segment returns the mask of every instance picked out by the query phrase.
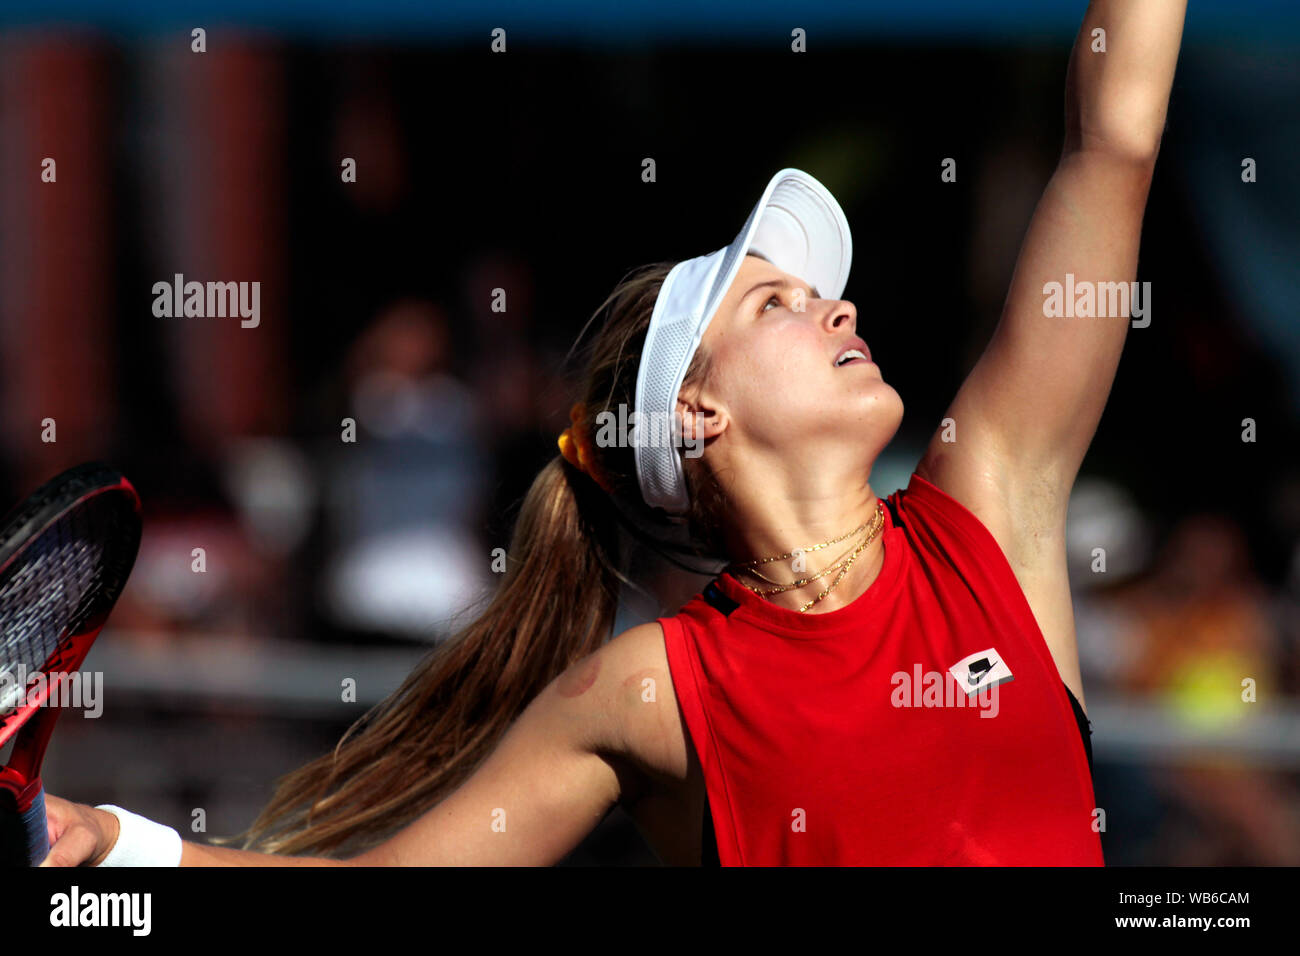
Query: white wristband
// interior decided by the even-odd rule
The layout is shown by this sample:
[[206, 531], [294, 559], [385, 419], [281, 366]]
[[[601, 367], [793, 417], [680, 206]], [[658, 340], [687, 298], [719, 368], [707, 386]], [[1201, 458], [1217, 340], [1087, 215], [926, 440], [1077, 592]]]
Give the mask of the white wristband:
[[113, 813], [119, 819], [119, 835], [109, 854], [97, 867], [179, 867], [182, 854], [182, 841], [177, 831], [113, 805], [100, 805], [95, 808]]

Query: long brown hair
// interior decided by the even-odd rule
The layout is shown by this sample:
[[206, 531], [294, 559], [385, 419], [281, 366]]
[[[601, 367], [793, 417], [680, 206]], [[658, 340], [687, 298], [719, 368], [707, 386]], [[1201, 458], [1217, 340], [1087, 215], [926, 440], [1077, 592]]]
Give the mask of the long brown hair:
[[[504, 578], [474, 621], [435, 648], [392, 695], [352, 724], [332, 752], [281, 779], [271, 801], [241, 838], [245, 848], [274, 853], [330, 856], [361, 852], [383, 841], [444, 799], [477, 768], [530, 701], [573, 662], [599, 648], [611, 635], [622, 581], [620, 527], [671, 550], [670, 538], [655, 538], [653, 528], [667, 525], [662, 512], [651, 512], [640, 496], [632, 449], [622, 445], [593, 449], [610, 487], [609, 494], [558, 454], [543, 467], [526, 494], [512, 532]], [[638, 362], [656, 296], [673, 262], [657, 262], [629, 272], [594, 314], [592, 323], [604, 316], [586, 351], [583, 397], [588, 434], [595, 434], [595, 418], [601, 411], [633, 407]], [[724, 502], [701, 458], [685, 460], [692, 501], [687, 543], [675, 550], [718, 559], [717, 515]], [[701, 348], [688, 371], [682, 388], [690, 389], [708, 377], [708, 357]]]

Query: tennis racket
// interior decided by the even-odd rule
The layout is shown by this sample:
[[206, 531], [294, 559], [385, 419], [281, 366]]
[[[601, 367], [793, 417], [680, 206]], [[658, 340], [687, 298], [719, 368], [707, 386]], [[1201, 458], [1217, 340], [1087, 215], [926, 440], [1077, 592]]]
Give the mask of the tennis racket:
[[40, 768], [60, 710], [56, 705], [61, 682], [77, 673], [124, 586], [135, 561], [141, 534], [140, 501], [129, 481], [103, 463], [89, 463], [70, 469], [43, 485], [0, 523], [0, 754], [12, 738], [13, 744], [6, 765], [0, 767], [0, 866], [36, 866], [48, 854], [48, 833]]

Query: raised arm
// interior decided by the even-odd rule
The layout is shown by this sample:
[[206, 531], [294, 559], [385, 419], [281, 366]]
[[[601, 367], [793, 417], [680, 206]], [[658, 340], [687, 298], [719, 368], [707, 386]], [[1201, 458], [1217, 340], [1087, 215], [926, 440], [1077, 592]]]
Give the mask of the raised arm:
[[[371, 851], [345, 861], [266, 854], [183, 842], [181, 866], [372, 866], [551, 865], [565, 858], [617, 802], [632, 797], [642, 778], [625, 757], [628, 713], [639, 699], [626, 677], [641, 670], [643, 650], [659, 638], [658, 624], [631, 628], [564, 672], [530, 703], [485, 761], [457, 790], [414, 822]], [[51, 797], [49, 811], [56, 838], [46, 866], [72, 866], [105, 858], [118, 834], [114, 815]]]
[[[1062, 155], [1030, 222], [996, 333], [947, 412], [956, 428], [937, 431], [917, 471], [978, 513], [991, 526], [1002, 524], [1004, 536], [1019, 533], [1014, 528], [1062, 522], [1069, 493], [1105, 406], [1130, 324], [1129, 285], [1135, 278], [1143, 213], [1163, 128], [1182, 32], [1185, 0], [1097, 0], [1090, 4], [1071, 54], [1066, 85], [1066, 131]], [[1143, 297], [1136, 326], [1150, 322], [1150, 299]], [[1100, 296], [1086, 317], [1089, 284]]]

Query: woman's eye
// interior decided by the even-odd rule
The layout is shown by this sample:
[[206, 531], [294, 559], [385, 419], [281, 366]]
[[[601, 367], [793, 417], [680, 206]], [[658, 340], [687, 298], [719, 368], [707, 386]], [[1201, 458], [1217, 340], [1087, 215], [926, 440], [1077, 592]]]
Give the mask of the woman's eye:
[[779, 306], [780, 302], [778, 295], [773, 295], [767, 301], [761, 311], [767, 311], [767, 306], [774, 302], [776, 302]]

